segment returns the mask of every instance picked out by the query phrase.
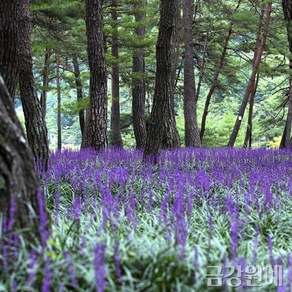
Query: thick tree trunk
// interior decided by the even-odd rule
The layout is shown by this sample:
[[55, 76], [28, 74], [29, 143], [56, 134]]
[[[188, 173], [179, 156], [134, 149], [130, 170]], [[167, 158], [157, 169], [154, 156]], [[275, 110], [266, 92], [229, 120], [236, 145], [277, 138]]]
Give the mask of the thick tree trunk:
[[192, 30], [193, 16], [194, 8], [190, 0], [183, 0], [183, 12], [184, 34], [185, 53], [184, 64], [184, 109], [185, 131], [185, 147], [200, 147], [201, 145], [200, 134], [197, 123], [197, 104], [195, 79], [194, 70], [194, 62], [193, 29]]
[[16, 86], [18, 82], [19, 68], [19, 42], [21, 37], [19, 27], [19, 23], [21, 15], [21, 7], [23, 0], [1, 0], [0, 17], [0, 72], [13, 99], [15, 95]]
[[90, 102], [87, 119], [83, 147], [91, 147], [98, 151], [105, 149], [108, 143], [107, 134], [107, 77], [105, 57], [105, 51], [103, 30], [102, 11], [102, 0], [86, 0], [86, 23], [88, 54], [90, 73]]
[[260, 64], [266, 41], [268, 33], [270, 23], [272, 8], [272, 2], [264, 5], [262, 9], [261, 18], [259, 26], [261, 32], [261, 27], [264, 27], [262, 35], [257, 43], [255, 47], [255, 51], [252, 70], [250, 78], [244, 95], [242, 101], [236, 121], [231, 135], [228, 144], [229, 147], [233, 147], [235, 143], [237, 135], [239, 131], [241, 124], [243, 118], [250, 94], [253, 89], [257, 72]]
[[[292, 116], [292, 77], [290, 76], [289, 80], [288, 111], [287, 116], [284, 133], [281, 144], [281, 148], [287, 148], [288, 146], [291, 147], [291, 138]], [[289, 50], [291, 55], [292, 53], [292, 0], [282, 0], [282, 5], [284, 14], [284, 18], [286, 22], [287, 35], [289, 46]], [[290, 70], [290, 74], [292, 75], [292, 58], [290, 58], [289, 66]]]
[[37, 195], [39, 184], [37, 174], [34, 163], [33, 155], [25, 139], [23, 131], [14, 109], [12, 99], [9, 95], [8, 91], [0, 74], [0, 214], [8, 219], [12, 201], [15, 205], [14, 218], [14, 228], [32, 228], [32, 232], [38, 235], [38, 227], [37, 229], [39, 211]]
[[[76, 55], [74, 55], [73, 58], [74, 73], [75, 81], [77, 96], [77, 101], [80, 102], [83, 98], [83, 87], [81, 79], [80, 69], [78, 59]], [[85, 126], [85, 119], [84, 110], [80, 110], [79, 113], [79, 121], [81, 133], [81, 134], [83, 138]]]
[[29, 0], [23, 0], [21, 8], [22, 14], [19, 28], [21, 36], [21, 39], [19, 45], [19, 53], [20, 57], [19, 66], [19, 81], [20, 95], [24, 112], [26, 129], [28, 142], [31, 148], [38, 167], [46, 170], [49, 156], [47, 129], [40, 102], [39, 102], [34, 85], [33, 66], [32, 62], [31, 39], [31, 22], [29, 10]]
[[174, 95], [173, 80], [173, 56], [177, 40], [177, 31], [179, 7], [179, 1], [175, 0], [161, 0], [160, 9], [160, 18], [159, 31], [156, 49], [157, 64], [155, 89], [153, 105], [144, 153], [144, 161], [150, 160], [154, 159], [155, 163], [161, 150], [164, 137], [167, 137], [167, 141], [169, 142], [171, 148], [178, 147], [179, 145], [178, 133], [176, 127], [172, 127], [175, 123], [174, 118], [173, 97]]
[[244, 148], [245, 148], [249, 147], [251, 150], [252, 140], [252, 136], [253, 118], [253, 114], [254, 102], [257, 89], [259, 80], [259, 74], [258, 72], [256, 79], [256, 83], [255, 81], [254, 87], [250, 95], [249, 110], [248, 118], [248, 122], [246, 132], [244, 143]]
[[43, 80], [41, 96], [40, 101], [44, 119], [46, 116], [46, 109], [48, 84], [49, 84], [49, 78], [50, 64], [51, 50], [48, 48], [46, 48], [44, 64], [43, 75]]
[[[145, 81], [144, 76], [145, 72], [144, 55], [144, 49], [140, 47], [134, 49], [133, 56], [133, 62], [132, 93], [132, 106], [133, 124], [134, 132], [136, 143], [136, 148], [141, 149], [145, 148], [146, 136], [145, 108], [145, 97], [146, 93], [145, 88]], [[145, 12], [144, 12], [146, 1], [144, 0], [139, 4], [134, 4], [135, 15], [135, 19], [137, 26], [135, 29], [135, 33], [139, 41], [143, 41], [145, 37], [145, 27], [139, 23], [143, 22], [145, 19]]]
[[[169, 122], [165, 124], [165, 129], [163, 133], [162, 140], [162, 149], [169, 149], [176, 148], [180, 146], [180, 138], [176, 127], [175, 112], [174, 94], [175, 96], [177, 69], [179, 65], [180, 45], [179, 47], [180, 39], [179, 32], [181, 20], [180, 13], [178, 13], [176, 17], [176, 25], [174, 34], [174, 38], [173, 42], [175, 45], [172, 52], [172, 73], [171, 77], [172, 81], [172, 89], [173, 93], [170, 96], [170, 106], [171, 110], [169, 114]], [[180, 1], [178, 1], [178, 9], [180, 12]]]
[[56, 49], [55, 53], [56, 63], [56, 78], [57, 96], [57, 149], [60, 150], [62, 149], [62, 136], [61, 117], [61, 97], [60, 78], [60, 60], [59, 49]]
[[[200, 136], [202, 142], [206, 128], [206, 122], [209, 109], [209, 104], [210, 106], [211, 99], [218, 85], [218, 80], [225, 62], [229, 42], [231, 38], [233, 31], [233, 23], [230, 23], [228, 31], [225, 37], [225, 41], [224, 43], [222, 52], [218, 66], [213, 77], [212, 83], [205, 100], [205, 104], [201, 123]], [[241, 3], [241, 0], [239, 0], [236, 7], [234, 11], [234, 15], [236, 13]]]
[[111, 116], [111, 145], [118, 148], [123, 148], [123, 144], [121, 135], [120, 122], [120, 98], [119, 75], [119, 54], [118, 33], [117, 29], [118, 23], [117, 4], [117, 0], [112, 0], [112, 5], [111, 9], [112, 9], [111, 15], [113, 23], [112, 42], [112, 55], [113, 59], [111, 71], [111, 91], [112, 95]]

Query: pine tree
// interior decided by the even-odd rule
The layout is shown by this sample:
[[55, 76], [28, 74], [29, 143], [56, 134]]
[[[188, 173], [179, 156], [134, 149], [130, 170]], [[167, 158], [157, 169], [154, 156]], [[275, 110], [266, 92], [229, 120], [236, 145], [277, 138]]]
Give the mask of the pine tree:
[[179, 4], [177, 0], [161, 0], [160, 5], [160, 16], [159, 31], [156, 49], [157, 66], [156, 73], [155, 89], [152, 112], [151, 113], [149, 128], [147, 134], [146, 144], [144, 152], [144, 161], [152, 160], [156, 162], [161, 149], [163, 145], [168, 145], [171, 149], [179, 146], [178, 132], [175, 126], [174, 108], [174, 104], [173, 100], [174, 96], [174, 82], [173, 78], [174, 62], [174, 51], [177, 45], [178, 13], [179, 15]]
[[86, 29], [87, 35], [88, 57], [90, 72], [90, 102], [86, 124], [85, 134], [83, 137], [83, 147], [89, 147], [99, 151], [107, 148], [108, 143], [107, 132], [107, 77], [105, 56], [105, 52], [102, 15], [103, 15], [102, 0], [86, 0]]

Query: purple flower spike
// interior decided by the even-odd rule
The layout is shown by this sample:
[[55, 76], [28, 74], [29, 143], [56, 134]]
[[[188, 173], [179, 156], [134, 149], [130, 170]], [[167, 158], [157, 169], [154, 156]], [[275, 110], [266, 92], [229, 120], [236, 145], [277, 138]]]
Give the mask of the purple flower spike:
[[119, 247], [119, 243], [117, 240], [114, 245], [114, 256], [115, 260], [116, 270], [117, 281], [120, 282], [121, 282], [121, 263]]
[[96, 290], [97, 292], [101, 292], [104, 291], [106, 283], [106, 259], [105, 257], [106, 245], [102, 243], [97, 243], [94, 249], [94, 264], [96, 283]]
[[12, 198], [10, 202], [9, 217], [8, 227], [8, 231], [12, 230], [13, 226], [15, 221], [14, 221], [15, 205], [15, 200]]
[[29, 278], [27, 284], [28, 287], [33, 288], [33, 285], [35, 281], [36, 277], [35, 268], [36, 254], [34, 250], [33, 249], [30, 253], [29, 264]]
[[49, 258], [46, 258], [44, 274], [44, 279], [42, 285], [42, 290], [40, 291], [45, 292], [49, 292], [50, 290], [51, 274], [50, 268], [49, 264], [50, 262]]
[[38, 192], [38, 196], [39, 212], [40, 216], [39, 220], [40, 222], [39, 227], [40, 237], [41, 235], [42, 246], [43, 248], [47, 245], [46, 244], [48, 237], [49, 234], [47, 228], [47, 216], [45, 212], [43, 195], [40, 189]]
[[77, 281], [74, 273], [74, 268], [71, 260], [70, 255], [67, 251], [65, 251], [65, 255], [67, 264], [70, 277], [71, 278], [72, 286], [77, 289], [78, 287]]

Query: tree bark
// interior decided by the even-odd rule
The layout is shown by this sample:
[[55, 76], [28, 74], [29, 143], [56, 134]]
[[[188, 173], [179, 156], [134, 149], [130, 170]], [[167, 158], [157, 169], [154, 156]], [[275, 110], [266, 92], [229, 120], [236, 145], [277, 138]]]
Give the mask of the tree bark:
[[179, 7], [179, 1], [175, 0], [161, 0], [160, 5], [160, 16], [159, 31], [156, 49], [156, 57], [157, 61], [156, 76], [155, 89], [152, 112], [151, 113], [149, 128], [147, 134], [146, 144], [144, 152], [144, 161], [152, 160], [156, 162], [163, 144], [164, 136], [169, 143], [169, 148], [174, 148], [179, 146], [179, 142], [177, 128], [172, 126], [175, 124], [173, 102], [174, 92], [173, 83], [173, 58], [177, 40], [177, 31]]
[[46, 109], [47, 97], [47, 93], [49, 81], [50, 64], [51, 50], [48, 48], [46, 48], [44, 64], [43, 75], [43, 82], [41, 96], [40, 101], [44, 119], [46, 116]]
[[14, 228], [32, 228], [32, 232], [38, 235], [38, 227], [37, 229], [39, 210], [37, 196], [39, 184], [37, 174], [34, 163], [33, 155], [25, 139], [23, 131], [14, 109], [12, 100], [0, 74], [0, 213], [8, 219], [12, 200], [15, 206], [14, 217]]
[[112, 11], [111, 12], [111, 17], [113, 22], [112, 29], [113, 27], [112, 38], [112, 48], [111, 46], [113, 60], [112, 64], [111, 73], [111, 90], [112, 96], [111, 117], [111, 145], [117, 148], [123, 148], [123, 144], [121, 135], [120, 122], [120, 98], [119, 75], [119, 55], [118, 32], [118, 25], [117, 20], [118, 22], [117, 5], [117, 0], [112, 0], [111, 7]]
[[62, 149], [62, 136], [61, 117], [61, 97], [60, 78], [60, 60], [59, 49], [56, 49], [55, 54], [56, 72], [56, 80], [57, 98], [57, 149], [60, 150]]
[[[77, 101], [80, 102], [83, 98], [83, 87], [81, 78], [80, 69], [79, 65], [78, 58], [75, 54], [73, 57], [74, 75], [76, 88], [77, 96]], [[83, 138], [85, 126], [85, 116], [84, 111], [83, 109], [79, 111], [79, 121], [81, 133], [81, 134]]]
[[[136, 142], [136, 149], [142, 149], [145, 147], [146, 137], [145, 106], [145, 98], [146, 94], [145, 87], [145, 81], [144, 77], [145, 73], [144, 48], [139, 46], [134, 49], [133, 56], [133, 65], [132, 72], [133, 70], [132, 85], [132, 108], [133, 122], [134, 134]], [[144, 8], [145, 10], [146, 1], [144, 0], [140, 3], [134, 4], [135, 15], [135, 19], [137, 26], [135, 29], [135, 34], [139, 41], [143, 41], [145, 37], [145, 26], [140, 24], [145, 20], [145, 15]]]
[[31, 22], [29, 10], [29, 0], [23, 0], [21, 8], [22, 14], [20, 21], [19, 30], [21, 35], [21, 39], [19, 43], [19, 54], [20, 58], [19, 65], [19, 81], [20, 95], [22, 103], [24, 115], [28, 142], [32, 150], [37, 165], [40, 169], [45, 170], [47, 169], [49, 154], [48, 140], [47, 129], [41, 106], [37, 96], [34, 83], [31, 43]]
[[185, 131], [185, 147], [200, 147], [201, 145], [200, 134], [197, 123], [197, 104], [195, 79], [194, 68], [194, 60], [193, 31], [192, 27], [193, 19], [194, 8], [190, 0], [183, 0], [183, 12], [184, 34], [185, 55], [184, 62], [184, 109]]
[[105, 57], [105, 52], [102, 15], [102, 0], [86, 0], [86, 21], [87, 43], [88, 56], [90, 72], [90, 102], [87, 119], [83, 147], [89, 147], [99, 151], [107, 148], [108, 141], [107, 136], [107, 77]]
[[0, 71], [12, 98], [15, 96], [16, 86], [18, 82], [19, 70], [19, 43], [21, 35], [20, 34], [19, 25], [21, 14], [21, 7], [23, 0], [1, 0], [0, 19]]
[[[292, 59], [290, 56], [289, 61], [290, 76], [289, 79], [288, 110], [287, 116], [284, 133], [281, 144], [281, 148], [284, 148], [291, 147], [291, 138], [292, 116]], [[282, 0], [282, 4], [285, 22], [286, 22], [287, 36], [289, 47], [290, 54], [292, 54], [292, 0]]]
[[249, 147], [251, 150], [252, 140], [252, 135], [253, 119], [253, 115], [254, 101], [258, 85], [259, 79], [259, 73], [257, 73], [256, 81], [254, 85], [254, 87], [250, 95], [250, 101], [249, 108], [248, 121], [245, 138], [244, 143], [244, 148], [245, 148]]
[[[220, 75], [225, 62], [229, 42], [233, 32], [233, 23], [231, 22], [227, 33], [225, 37], [225, 41], [224, 43], [222, 52], [218, 66], [213, 78], [212, 83], [205, 100], [205, 104], [201, 122], [200, 137], [202, 142], [203, 140], [204, 135], [206, 128], [206, 124], [207, 116], [209, 111], [209, 107], [211, 100], [212, 97], [218, 85], [218, 79]], [[234, 11], [234, 15], [236, 13], [241, 3], [241, 0], [239, 0], [236, 7]]]
[[200, 62], [199, 71], [199, 77], [198, 84], [196, 90], [196, 101], [197, 103], [200, 95], [203, 79], [205, 66], [206, 62], [206, 58], [207, 50], [209, 39], [209, 34], [207, 31], [205, 38], [204, 46], [204, 50], [201, 63]]
[[261, 59], [264, 49], [269, 29], [270, 22], [272, 9], [272, 3], [263, 4], [263, 5], [259, 27], [260, 32], [262, 26], [263, 28], [262, 36], [259, 32], [260, 37], [255, 47], [255, 51], [252, 70], [250, 78], [244, 95], [242, 101], [236, 121], [231, 135], [228, 144], [229, 147], [233, 147], [235, 143], [238, 132], [240, 128], [241, 124], [245, 111], [249, 96], [254, 86], [256, 74], [257, 74]]

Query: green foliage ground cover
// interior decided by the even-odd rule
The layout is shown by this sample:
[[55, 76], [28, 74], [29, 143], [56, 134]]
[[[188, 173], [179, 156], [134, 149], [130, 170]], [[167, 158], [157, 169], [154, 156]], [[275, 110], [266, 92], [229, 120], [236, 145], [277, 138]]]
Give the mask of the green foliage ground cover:
[[[288, 291], [291, 287], [292, 258], [289, 253], [292, 248], [292, 226], [291, 213], [292, 173], [291, 152], [275, 150], [242, 150], [222, 149], [212, 150], [183, 149], [163, 153], [157, 166], [141, 164], [142, 153], [137, 151], [109, 150], [98, 155], [90, 150], [75, 152], [65, 151], [51, 154], [49, 171], [41, 174], [45, 198], [49, 212], [49, 218], [43, 215], [40, 222], [41, 240], [24, 241], [23, 236], [26, 230], [13, 230], [13, 209], [8, 220], [1, 218], [0, 241], [0, 291], [175, 291], [223, 291], [224, 287], [207, 288], [208, 266], [238, 266], [243, 269], [249, 265], [283, 265], [283, 275], [284, 287], [278, 288], [261, 282], [257, 288], [248, 287], [249, 291]], [[47, 231], [47, 220], [51, 223], [51, 230]], [[226, 291], [232, 289], [225, 284]]]

